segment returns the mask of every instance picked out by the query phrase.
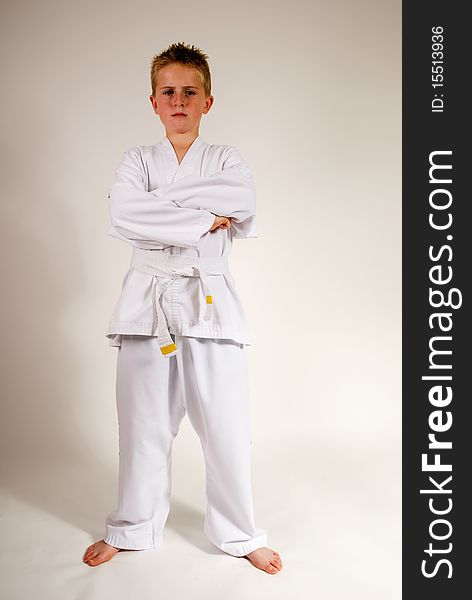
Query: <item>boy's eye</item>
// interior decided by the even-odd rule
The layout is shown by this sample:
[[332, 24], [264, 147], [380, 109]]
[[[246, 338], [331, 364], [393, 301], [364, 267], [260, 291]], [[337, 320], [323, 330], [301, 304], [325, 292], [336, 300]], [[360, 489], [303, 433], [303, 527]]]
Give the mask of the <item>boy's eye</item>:
[[[164, 90], [163, 94], [169, 95], [173, 93], [173, 90], [168, 89], [170, 90]], [[186, 93], [189, 95], [195, 95], [195, 92], [192, 90], [186, 90]]]

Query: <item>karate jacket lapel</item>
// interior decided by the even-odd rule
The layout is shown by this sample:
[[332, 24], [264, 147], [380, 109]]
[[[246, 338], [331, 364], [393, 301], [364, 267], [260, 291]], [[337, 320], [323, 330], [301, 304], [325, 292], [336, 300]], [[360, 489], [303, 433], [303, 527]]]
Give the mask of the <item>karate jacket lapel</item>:
[[178, 162], [177, 156], [170, 140], [165, 136], [161, 143], [165, 159], [167, 178], [167, 182], [172, 183], [177, 181], [186, 175], [194, 173], [193, 165], [200, 147], [201, 146], [206, 143], [200, 135], [198, 135], [189, 147], [180, 164]]

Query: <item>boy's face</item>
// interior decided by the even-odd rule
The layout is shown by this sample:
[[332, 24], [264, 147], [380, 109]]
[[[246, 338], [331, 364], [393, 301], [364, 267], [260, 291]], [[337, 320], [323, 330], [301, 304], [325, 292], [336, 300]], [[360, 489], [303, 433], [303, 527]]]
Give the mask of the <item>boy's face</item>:
[[195, 69], [178, 63], [174, 63], [166, 66], [158, 72], [155, 97], [151, 95], [150, 99], [155, 113], [159, 116], [166, 130], [166, 134], [191, 133], [198, 136], [198, 130], [202, 114], [207, 114], [214, 100], [213, 96], [206, 97], [199, 72]]

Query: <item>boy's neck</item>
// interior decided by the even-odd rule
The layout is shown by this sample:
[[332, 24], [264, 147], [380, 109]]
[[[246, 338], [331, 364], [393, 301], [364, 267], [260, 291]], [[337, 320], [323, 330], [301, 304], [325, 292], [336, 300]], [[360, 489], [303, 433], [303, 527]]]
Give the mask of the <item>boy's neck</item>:
[[198, 129], [197, 131], [188, 132], [183, 134], [166, 132], [166, 136], [169, 140], [176, 151], [186, 151], [199, 135]]

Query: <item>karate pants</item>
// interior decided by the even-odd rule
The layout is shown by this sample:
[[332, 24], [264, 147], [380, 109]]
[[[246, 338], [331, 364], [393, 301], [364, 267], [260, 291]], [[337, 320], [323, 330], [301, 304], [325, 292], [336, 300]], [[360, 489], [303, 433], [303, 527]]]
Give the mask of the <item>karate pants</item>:
[[170, 509], [172, 444], [186, 411], [192, 426], [199, 437], [205, 459], [207, 508], [204, 523], [204, 531], [210, 542], [223, 551], [234, 556], [243, 556], [256, 549], [267, 545], [267, 531], [255, 527], [251, 483], [251, 453], [252, 447], [246, 353], [243, 345], [226, 340], [187, 337], [171, 334], [180, 351], [173, 357], [163, 357], [156, 337], [124, 335], [117, 356], [116, 395], [119, 429], [119, 475], [117, 508], [107, 516], [105, 542], [116, 547], [130, 549], [147, 549], [161, 547], [163, 531]]

